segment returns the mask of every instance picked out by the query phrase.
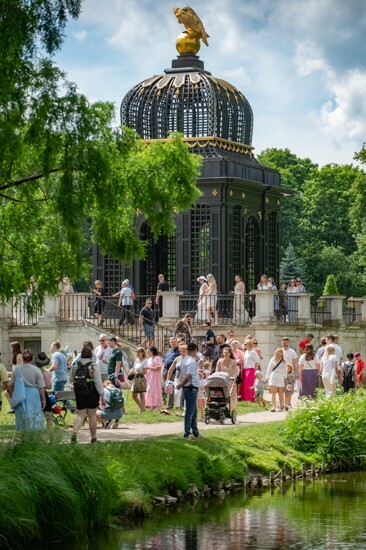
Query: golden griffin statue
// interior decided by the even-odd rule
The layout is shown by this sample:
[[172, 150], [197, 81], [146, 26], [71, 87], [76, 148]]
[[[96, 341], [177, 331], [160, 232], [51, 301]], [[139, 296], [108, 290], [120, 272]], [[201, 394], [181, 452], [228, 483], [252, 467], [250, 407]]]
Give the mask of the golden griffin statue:
[[201, 20], [194, 10], [190, 6], [186, 6], [183, 8], [174, 8], [174, 13], [178, 20], [178, 22], [184, 25], [186, 30], [177, 38], [176, 45], [177, 49], [180, 54], [196, 54], [200, 48], [200, 40], [202, 40], [207, 47], [208, 45], [208, 40], [209, 36], [205, 30]]

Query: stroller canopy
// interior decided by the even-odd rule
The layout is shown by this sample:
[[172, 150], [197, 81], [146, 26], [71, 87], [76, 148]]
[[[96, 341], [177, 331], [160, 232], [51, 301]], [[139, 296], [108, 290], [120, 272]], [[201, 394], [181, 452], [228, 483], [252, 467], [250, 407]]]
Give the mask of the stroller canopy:
[[206, 382], [206, 387], [208, 388], [212, 387], [221, 388], [228, 388], [230, 385], [230, 377], [228, 373], [224, 372], [217, 372], [207, 377]]

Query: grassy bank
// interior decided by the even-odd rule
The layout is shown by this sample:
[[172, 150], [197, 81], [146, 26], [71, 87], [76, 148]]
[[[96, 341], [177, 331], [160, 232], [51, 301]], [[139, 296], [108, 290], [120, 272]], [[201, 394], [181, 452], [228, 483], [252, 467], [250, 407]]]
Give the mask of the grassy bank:
[[3, 447], [0, 457], [0, 476], [2, 480], [0, 495], [0, 531], [3, 545], [13, 549], [35, 540], [62, 540], [82, 537], [88, 529], [106, 527], [114, 517], [141, 517], [151, 512], [151, 497], [171, 493], [178, 489], [186, 491], [192, 482], [199, 487], [232, 478], [241, 480], [248, 469], [266, 472], [277, 469], [283, 465], [300, 467], [301, 462], [313, 461], [313, 457], [288, 448], [281, 437], [279, 424], [257, 426], [236, 427], [225, 430], [212, 430], [208, 438], [197, 441], [185, 441], [177, 437], [165, 437], [140, 441], [91, 445], [71, 445], [41, 442], [33, 438]]

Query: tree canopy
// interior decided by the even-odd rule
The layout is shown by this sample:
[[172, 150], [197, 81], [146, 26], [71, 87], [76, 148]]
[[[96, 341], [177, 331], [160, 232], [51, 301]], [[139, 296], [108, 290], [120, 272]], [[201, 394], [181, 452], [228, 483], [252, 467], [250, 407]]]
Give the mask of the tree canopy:
[[165, 144], [155, 144], [147, 148], [132, 131], [114, 126], [114, 108], [112, 104], [99, 102], [92, 104], [77, 89], [76, 84], [68, 82], [64, 74], [53, 62], [52, 55], [61, 47], [67, 18], [79, 16], [81, 0], [0, 0], [0, 298], [5, 299], [26, 289], [32, 276], [36, 276], [39, 295], [55, 291], [64, 273], [72, 277], [89, 270], [88, 245], [91, 238], [99, 243], [103, 252], [126, 262], [144, 255], [144, 248], [135, 231], [136, 214], [145, 216], [154, 235], [174, 230], [174, 214], [190, 207], [200, 194], [195, 184], [201, 160], [190, 152], [177, 134]]

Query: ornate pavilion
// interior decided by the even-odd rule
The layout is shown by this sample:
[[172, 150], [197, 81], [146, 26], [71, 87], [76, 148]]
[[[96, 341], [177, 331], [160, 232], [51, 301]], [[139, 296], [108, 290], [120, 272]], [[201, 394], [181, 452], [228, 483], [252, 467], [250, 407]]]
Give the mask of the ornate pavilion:
[[121, 124], [135, 129], [143, 140], [166, 140], [171, 132], [181, 132], [191, 152], [203, 156], [203, 165], [197, 183], [202, 195], [192, 210], [177, 215], [175, 236], [163, 237], [154, 243], [147, 222], [139, 216], [136, 221], [140, 238], [147, 241], [147, 255], [145, 261], [135, 261], [132, 266], [124, 266], [112, 258], [102, 255], [96, 246], [93, 253], [94, 277], [102, 280], [110, 293], [119, 290], [121, 280], [128, 278], [134, 285], [136, 292], [143, 294], [155, 292], [158, 274], [163, 272], [171, 288], [195, 293], [198, 288], [197, 275], [213, 273], [217, 281], [219, 291], [225, 293], [233, 288], [235, 274], [241, 274], [248, 290], [253, 290], [263, 272], [278, 279], [279, 263], [279, 214], [281, 197], [290, 191], [281, 187], [279, 173], [260, 164], [254, 157], [252, 144], [253, 122], [252, 108], [243, 93], [230, 83], [214, 76], [204, 68], [204, 62], [196, 55], [201, 37], [186, 26], [186, 30], [177, 39], [178, 57], [172, 61], [172, 67], [165, 70], [164, 74], [151, 77], [133, 87], [124, 98], [121, 105]]

